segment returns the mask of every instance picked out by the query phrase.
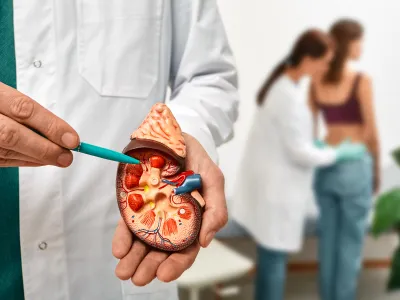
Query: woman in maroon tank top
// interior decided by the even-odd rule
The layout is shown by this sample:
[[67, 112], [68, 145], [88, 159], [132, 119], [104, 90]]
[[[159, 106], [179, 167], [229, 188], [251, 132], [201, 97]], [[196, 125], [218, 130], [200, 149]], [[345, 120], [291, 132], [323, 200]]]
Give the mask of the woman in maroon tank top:
[[359, 22], [347, 19], [336, 22], [332, 27], [330, 32], [336, 44], [335, 56], [327, 73], [312, 83], [310, 90], [310, 105], [314, 116], [316, 136], [318, 134], [317, 127], [318, 114], [322, 113], [327, 129], [325, 144], [334, 145], [342, 143], [346, 140], [363, 143], [369, 148], [369, 154], [357, 161], [344, 162], [325, 168], [321, 168], [317, 171], [315, 179], [315, 190], [320, 212], [319, 227], [320, 292], [322, 300], [352, 300], [356, 298], [357, 280], [361, 264], [361, 256], [369, 212], [372, 202], [373, 192], [379, 189], [379, 147], [372, 96], [372, 81], [367, 75], [352, 71], [347, 64], [352, 60], [356, 60], [360, 58], [363, 35], [363, 29]]

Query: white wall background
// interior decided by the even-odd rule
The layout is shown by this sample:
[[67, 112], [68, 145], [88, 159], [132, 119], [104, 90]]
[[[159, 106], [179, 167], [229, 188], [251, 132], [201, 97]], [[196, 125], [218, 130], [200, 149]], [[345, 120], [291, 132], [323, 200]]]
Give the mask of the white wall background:
[[235, 139], [220, 148], [220, 164], [226, 176], [228, 202], [232, 191], [232, 186], [235, 182], [238, 160], [242, 158], [242, 150], [255, 108], [255, 95], [262, 82], [274, 65], [285, 56], [298, 34], [307, 28], [315, 26], [324, 29], [328, 29], [330, 24], [337, 19], [343, 17], [350, 17], [355, 18], [363, 23], [366, 29], [365, 52], [358, 66], [373, 77], [375, 93], [375, 103], [379, 129], [381, 138], [384, 182], [383, 190], [400, 182], [400, 174], [388, 153], [400, 143], [400, 81], [399, 77], [400, 63], [400, 2], [396, 0], [377, 1], [373, 0], [258, 0], [219, 0], [220, 9], [231, 45], [234, 51], [240, 76], [240, 92], [241, 96], [240, 117], [236, 125]]

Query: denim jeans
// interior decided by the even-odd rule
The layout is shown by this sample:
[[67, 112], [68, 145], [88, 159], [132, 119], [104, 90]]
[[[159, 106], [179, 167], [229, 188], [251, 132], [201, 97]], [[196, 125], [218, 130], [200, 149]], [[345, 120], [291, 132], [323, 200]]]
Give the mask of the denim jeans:
[[284, 293], [286, 277], [287, 260], [288, 254], [284, 252], [277, 251], [264, 248], [258, 245], [257, 250], [258, 261], [257, 266], [257, 271], [255, 285], [255, 300], [284, 300]]
[[315, 191], [320, 213], [318, 225], [319, 231], [319, 287], [322, 300], [352, 300], [356, 299], [358, 275], [361, 267], [363, 246], [367, 225], [369, 211], [372, 203], [373, 185], [373, 164], [371, 156], [366, 155], [363, 159], [339, 163], [333, 166], [317, 170], [315, 180]]

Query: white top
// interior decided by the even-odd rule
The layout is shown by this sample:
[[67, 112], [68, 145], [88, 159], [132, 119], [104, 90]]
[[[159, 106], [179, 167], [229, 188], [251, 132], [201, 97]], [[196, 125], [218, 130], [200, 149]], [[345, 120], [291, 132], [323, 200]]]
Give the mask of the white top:
[[[80, 135], [82, 141], [121, 151], [128, 144], [130, 135], [141, 123], [154, 103], [165, 100], [168, 85], [172, 88], [171, 108], [183, 130], [197, 138], [212, 157], [216, 160], [216, 146], [230, 139], [237, 111], [236, 71], [215, 0], [58, 0], [13, 0], [18, 89], [71, 124]], [[130, 281], [121, 284], [114, 274], [116, 262], [111, 253], [111, 244], [119, 213], [115, 192], [116, 163], [77, 153], [71, 167], [67, 169], [52, 167], [20, 168], [20, 222], [23, 277], [26, 300], [117, 300], [122, 299], [147, 300], [178, 300], [176, 284], [162, 284], [156, 280], [150, 285], [143, 288], [134, 287]]]
[[307, 92], [306, 85], [301, 81], [297, 84], [284, 74], [272, 86], [263, 106], [257, 112], [250, 132], [246, 150], [238, 174], [233, 202], [232, 216], [253, 235], [257, 242], [266, 247], [287, 251], [298, 251], [301, 246], [304, 220], [306, 212], [307, 202], [310, 198], [313, 171], [314, 167], [332, 164], [336, 159], [335, 151], [331, 149], [317, 149], [313, 143], [313, 135], [312, 116], [307, 104]]

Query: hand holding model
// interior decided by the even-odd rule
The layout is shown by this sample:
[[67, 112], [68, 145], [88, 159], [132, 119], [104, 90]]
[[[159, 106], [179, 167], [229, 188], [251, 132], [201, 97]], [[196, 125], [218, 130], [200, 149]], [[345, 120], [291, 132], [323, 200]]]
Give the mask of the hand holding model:
[[[224, 191], [224, 178], [220, 170], [196, 139], [187, 134], [182, 134], [178, 124], [166, 105], [156, 104], [141, 126], [132, 134], [131, 141], [124, 151], [127, 154], [135, 157], [141, 161], [141, 165], [130, 165], [120, 164], [117, 177], [117, 197], [122, 217], [117, 228], [113, 244], [113, 253], [120, 261], [116, 269], [117, 276], [123, 280], [132, 279], [133, 283], [140, 286], [147, 284], [156, 277], [162, 281], [168, 282], [176, 279], [193, 263], [201, 246], [206, 247], [210, 243], [216, 232], [222, 228], [227, 221], [227, 212]], [[198, 192], [202, 184], [202, 195]]]

